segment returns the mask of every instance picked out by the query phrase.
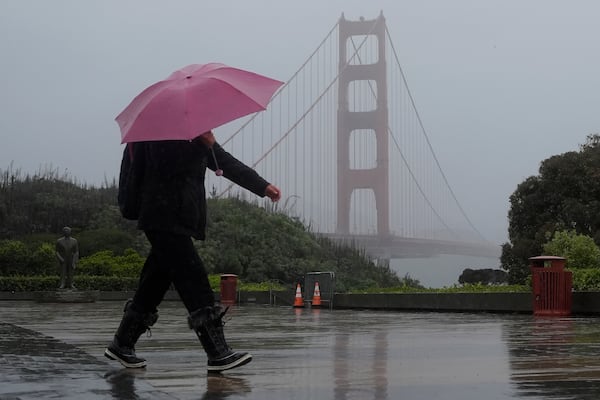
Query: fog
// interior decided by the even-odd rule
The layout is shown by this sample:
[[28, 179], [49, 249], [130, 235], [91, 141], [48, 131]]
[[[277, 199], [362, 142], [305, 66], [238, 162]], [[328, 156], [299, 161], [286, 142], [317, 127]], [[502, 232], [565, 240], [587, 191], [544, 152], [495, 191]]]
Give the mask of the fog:
[[[488, 240], [499, 244], [507, 240], [509, 197], [519, 183], [537, 172], [540, 161], [552, 155], [578, 149], [588, 134], [598, 133], [600, 124], [600, 53], [598, 48], [600, 4], [596, 1], [528, 0], [479, 1], [475, 0], [373, 1], [330, 0], [278, 1], [125, 1], [107, 0], [100, 2], [3, 0], [0, 6], [0, 136], [0, 169], [12, 166], [30, 174], [49, 167], [90, 184], [100, 184], [117, 176], [121, 154], [120, 133], [114, 118], [141, 89], [169, 75], [175, 69], [194, 63], [221, 62], [287, 81], [325, 36], [343, 13], [347, 19], [374, 18], [382, 11], [419, 113], [436, 154], [452, 188], [473, 223]], [[411, 276], [424, 271], [424, 267], [414, 267]], [[436, 279], [420, 278], [426, 284]]]

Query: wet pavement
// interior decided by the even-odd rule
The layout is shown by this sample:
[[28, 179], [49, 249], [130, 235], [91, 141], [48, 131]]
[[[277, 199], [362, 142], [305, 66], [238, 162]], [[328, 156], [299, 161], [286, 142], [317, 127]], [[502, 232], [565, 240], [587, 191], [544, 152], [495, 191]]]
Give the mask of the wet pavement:
[[217, 375], [207, 375], [205, 356], [195, 336], [187, 327], [185, 310], [180, 302], [170, 301], [161, 304], [159, 319], [150, 337], [141, 337], [136, 352], [148, 359], [148, 368], [140, 370], [127, 370], [103, 357], [104, 346], [109, 342], [122, 314], [122, 302], [73, 304], [0, 301], [0, 400], [51, 399], [263, 399], [404, 400], [587, 399], [600, 399], [600, 319], [596, 317], [537, 318], [520, 314], [420, 313], [374, 311], [293, 309], [289, 307], [245, 306], [231, 309], [225, 329], [229, 342], [235, 349], [251, 351], [255, 359], [246, 366]]

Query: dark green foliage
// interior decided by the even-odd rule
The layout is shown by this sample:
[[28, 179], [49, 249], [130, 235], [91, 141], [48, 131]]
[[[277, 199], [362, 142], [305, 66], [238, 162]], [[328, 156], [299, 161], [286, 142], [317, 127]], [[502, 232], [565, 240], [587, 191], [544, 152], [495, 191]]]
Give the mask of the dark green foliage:
[[116, 187], [114, 183], [101, 188], [90, 187], [80, 184], [75, 180], [66, 176], [61, 176], [54, 170], [48, 170], [32, 176], [28, 175], [22, 176], [19, 170], [9, 169], [5, 171], [0, 171], [0, 238], [13, 238], [40, 232], [49, 232], [60, 233], [63, 226], [68, 225], [76, 231], [89, 227], [92, 220], [108, 204], [114, 204], [116, 196]]
[[318, 263], [319, 245], [300, 222], [292, 220], [284, 215], [268, 212], [264, 209], [238, 199], [230, 198], [221, 200], [210, 199], [208, 207], [209, 211], [207, 234], [209, 239], [206, 245], [212, 247], [212, 254], [206, 254], [205, 261], [210, 271], [217, 273], [234, 273], [249, 281], [256, 282], [272, 279], [284, 282], [293, 282]]
[[496, 269], [487, 268], [481, 269], [477, 269], [465, 268], [457, 281], [461, 284], [470, 284], [493, 285], [506, 284], [508, 281], [508, 274], [504, 271]]
[[532, 254], [540, 255], [542, 253], [534, 250], [534, 246], [532, 244], [533, 240], [523, 239], [514, 244], [506, 243], [502, 244], [502, 251], [500, 261], [502, 269], [507, 270], [509, 284], [523, 284], [531, 275], [528, 258], [532, 256]]
[[54, 233], [38, 232], [40, 233], [29, 234], [22, 237], [15, 237], [26, 245], [28, 249], [35, 249], [39, 247], [44, 244], [50, 245], [53, 249], [57, 241], [62, 234], [58, 235]]
[[544, 253], [559, 256], [566, 258], [566, 267], [570, 269], [586, 269], [593, 268], [600, 269], [600, 249], [593, 240], [592, 238], [586, 235], [578, 234], [573, 230], [568, 231], [556, 231], [551, 240], [544, 245]]
[[83, 290], [119, 291], [133, 291], [137, 289], [138, 283], [138, 277], [104, 276], [75, 276], [74, 283], [77, 288]]
[[22, 274], [23, 267], [28, 264], [28, 251], [24, 243], [17, 241], [5, 240], [0, 243], [0, 273], [3, 275], [11, 275]]
[[145, 259], [135, 251], [131, 249], [126, 249], [123, 254], [115, 256], [113, 252], [109, 250], [101, 251], [87, 257], [81, 259], [76, 270], [76, 275], [108, 276], [131, 277], [138, 277], [144, 264]]
[[56, 290], [60, 283], [60, 278], [56, 276], [0, 276], [0, 291], [13, 292], [36, 291]]
[[543, 246], [556, 231], [573, 230], [577, 233], [591, 237], [595, 240], [596, 244], [600, 244], [600, 135], [590, 135], [580, 150], [553, 156], [541, 162], [538, 175], [530, 177], [520, 184], [510, 198], [509, 223], [509, 235], [510, 243], [503, 244], [501, 260], [502, 268], [508, 271], [510, 283], [523, 283], [529, 273], [528, 258], [542, 254]]
[[55, 257], [54, 245], [43, 243], [36, 248], [32, 248], [24, 243], [19, 241], [11, 240], [2, 240], [0, 243], [0, 276], [11, 275], [33, 275], [56, 274], [58, 270], [58, 264]]
[[[0, 291], [14, 292], [35, 291], [54, 291], [60, 285], [60, 278], [57, 276], [35, 276], [31, 277], [17, 276], [0, 276]], [[74, 279], [74, 285], [81, 290], [121, 291], [132, 291], [137, 288], [138, 278], [128, 278], [113, 276], [76, 276]]]
[[100, 251], [109, 251], [117, 255], [122, 255], [128, 249], [135, 248], [136, 236], [123, 230], [103, 228], [105, 229], [84, 230], [78, 233], [74, 232], [73, 235], [77, 238], [79, 245], [80, 257], [86, 257], [94, 254]]
[[421, 285], [419, 280], [412, 278], [407, 272], [404, 277], [401, 280], [401, 286], [406, 288], [423, 289], [425, 287]]
[[247, 282], [258, 282], [270, 280], [291, 284], [301, 279], [308, 271], [332, 271], [336, 273], [338, 289], [394, 286], [400, 284], [400, 278], [387, 266], [377, 266], [360, 251], [347, 246], [342, 246], [309, 232], [301, 222], [279, 213], [270, 212], [262, 208], [239, 199], [230, 198], [226, 199], [210, 199], [208, 204], [209, 214], [207, 234], [208, 238], [207, 242], [200, 245], [200, 252], [210, 272], [219, 273], [235, 273]]
[[578, 291], [600, 291], [600, 268], [591, 268], [589, 269], [576, 269], [572, 270], [573, 276], [573, 290]]
[[[54, 246], [61, 234], [62, 226], [69, 225], [80, 246], [80, 260], [75, 279], [91, 279], [96, 276], [108, 277], [132, 277], [138, 274], [143, 264], [143, 258], [150, 248], [143, 234], [136, 230], [135, 223], [121, 218], [116, 203], [116, 187], [114, 182], [99, 188], [89, 187], [51, 171], [33, 176], [24, 176], [11, 169], [0, 172], [0, 239], [10, 239], [0, 250], [0, 275], [58, 275], [58, 265], [54, 257]], [[418, 281], [402, 280], [386, 265], [375, 265], [362, 251], [334, 243], [309, 231], [300, 221], [236, 198], [220, 199], [208, 199], [208, 218], [207, 241], [197, 243], [197, 247], [209, 273], [235, 273], [246, 283], [274, 281], [290, 285], [302, 279], [308, 271], [332, 271], [336, 273], [337, 289], [399, 286], [405, 284], [418, 285]]]
[[59, 268], [58, 262], [55, 258], [55, 247], [53, 244], [43, 243], [32, 251], [30, 251], [28, 270], [35, 275], [43, 275], [54, 274]]

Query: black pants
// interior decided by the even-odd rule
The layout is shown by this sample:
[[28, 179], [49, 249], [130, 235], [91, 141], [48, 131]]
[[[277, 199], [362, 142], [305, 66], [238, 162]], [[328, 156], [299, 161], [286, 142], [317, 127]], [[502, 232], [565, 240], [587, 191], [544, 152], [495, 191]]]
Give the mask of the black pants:
[[190, 237], [164, 232], [149, 231], [145, 233], [152, 247], [149, 255], [146, 260], [140, 276], [139, 286], [133, 300], [133, 308], [140, 312], [156, 312], [158, 307], [172, 282], [181, 299], [189, 312], [208, 306], [214, 305], [215, 299], [214, 294], [210, 286], [206, 269], [196, 250]]

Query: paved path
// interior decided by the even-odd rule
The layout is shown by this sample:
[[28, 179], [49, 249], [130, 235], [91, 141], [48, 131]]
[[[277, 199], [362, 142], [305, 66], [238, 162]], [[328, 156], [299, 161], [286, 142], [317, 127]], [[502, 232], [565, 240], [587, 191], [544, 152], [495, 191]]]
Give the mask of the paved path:
[[141, 370], [126, 370], [102, 357], [104, 346], [109, 342], [120, 319], [122, 302], [102, 302], [83, 304], [59, 304], [1, 301], [0, 309], [0, 400], [55, 399], [252, 399], [415, 400], [595, 399], [600, 398], [600, 319], [584, 317], [539, 319], [528, 315], [413, 313], [336, 310], [295, 310], [289, 307], [248, 306], [233, 308], [225, 329], [231, 345], [236, 349], [252, 351], [253, 363], [217, 376], [206, 375], [206, 359], [193, 333], [187, 328], [184, 307], [178, 302], [164, 302], [159, 311], [160, 317], [150, 336], [140, 339], [137, 352], [148, 359], [148, 368]]

